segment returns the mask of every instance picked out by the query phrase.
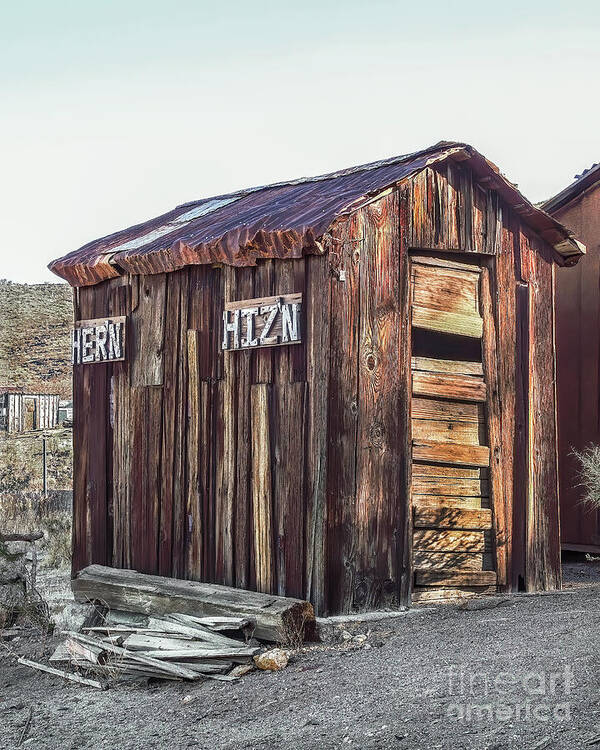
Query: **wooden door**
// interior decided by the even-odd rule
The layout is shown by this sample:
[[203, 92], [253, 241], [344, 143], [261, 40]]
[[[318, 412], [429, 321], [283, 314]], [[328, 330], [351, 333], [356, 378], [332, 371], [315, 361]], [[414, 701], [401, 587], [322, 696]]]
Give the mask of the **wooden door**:
[[486, 409], [487, 388], [482, 357], [482, 336], [484, 328], [480, 299], [482, 269], [478, 265], [424, 256], [413, 256], [411, 260], [412, 380], [412, 404], [411, 408], [412, 450], [413, 563], [414, 571], [413, 602], [432, 601], [473, 595], [495, 589], [496, 579], [491, 552], [492, 515], [489, 474], [490, 455]]

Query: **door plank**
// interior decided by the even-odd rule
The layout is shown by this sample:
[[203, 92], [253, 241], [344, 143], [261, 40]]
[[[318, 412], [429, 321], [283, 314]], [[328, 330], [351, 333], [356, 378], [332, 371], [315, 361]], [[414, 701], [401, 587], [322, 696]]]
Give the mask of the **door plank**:
[[467, 553], [452, 553], [436, 552], [414, 551], [413, 562], [415, 569], [430, 569], [441, 570], [446, 569], [477, 570], [482, 570], [484, 562], [484, 555], [480, 553], [471, 554]]
[[449, 420], [436, 420], [412, 419], [412, 436], [416, 441], [427, 440], [472, 445], [482, 445], [485, 441], [485, 430], [483, 424]]
[[479, 283], [479, 274], [465, 271], [437, 268], [414, 264], [412, 271], [413, 292], [412, 296], [413, 306], [467, 315], [478, 315]]
[[462, 464], [480, 466], [489, 466], [490, 453], [488, 447], [484, 446], [460, 445], [431, 441], [424, 441], [418, 442], [413, 439], [413, 459], [420, 460], [429, 460], [441, 463]]
[[412, 309], [412, 323], [413, 327], [434, 331], [459, 335], [478, 339], [482, 337], [483, 324], [482, 319], [477, 315], [472, 314], [470, 315], [443, 311], [414, 305]]
[[479, 362], [465, 361], [413, 356], [411, 359], [411, 365], [413, 370], [432, 372], [441, 372], [477, 376], [483, 376], [483, 365]]
[[451, 552], [462, 552], [481, 553], [485, 551], [485, 540], [484, 533], [480, 531], [447, 530], [443, 531], [418, 529], [414, 531], [413, 545], [415, 550], [428, 551]]
[[480, 467], [468, 467], [441, 465], [429, 463], [415, 462], [413, 468], [413, 475], [420, 477], [445, 477], [455, 479], [470, 479], [487, 480], [489, 474], [488, 469]]
[[462, 399], [470, 401], [485, 402], [487, 391], [485, 381], [481, 378], [463, 375], [453, 375], [414, 371], [413, 376], [413, 395], [422, 396], [439, 397], [453, 399]]
[[485, 497], [471, 496], [473, 497], [463, 496], [431, 495], [422, 494], [413, 494], [412, 497], [414, 508], [426, 506], [432, 508], [471, 508], [475, 509], [486, 508], [489, 506], [489, 499]]
[[490, 509], [459, 508], [428, 505], [422, 505], [414, 508], [414, 528], [440, 528], [474, 530], [487, 530], [492, 528], [492, 517]]
[[492, 586], [496, 584], [497, 577], [495, 571], [451, 570], [422, 570], [416, 569], [415, 574], [415, 583], [419, 586], [435, 586], [440, 587], [463, 586]]
[[476, 422], [485, 423], [485, 415], [483, 403], [475, 402], [443, 401], [432, 398], [415, 397], [412, 401], [411, 414], [413, 418], [422, 419], [445, 419], [457, 421]]

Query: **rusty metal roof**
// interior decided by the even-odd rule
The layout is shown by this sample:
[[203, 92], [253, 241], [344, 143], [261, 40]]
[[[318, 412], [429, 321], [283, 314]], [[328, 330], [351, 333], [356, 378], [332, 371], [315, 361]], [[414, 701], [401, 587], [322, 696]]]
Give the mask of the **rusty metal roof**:
[[478, 177], [486, 177], [488, 186], [498, 191], [529, 225], [566, 257], [579, 256], [583, 250], [565, 227], [526, 200], [512, 183], [501, 175], [499, 169], [466, 143], [441, 142], [428, 149], [320, 176], [254, 188], [184, 204], [154, 219], [94, 241], [49, 264], [49, 268], [74, 286], [86, 286], [125, 274], [151, 274], [173, 271], [189, 265], [219, 263], [237, 266], [254, 266], [258, 258], [297, 258], [305, 254], [322, 252], [319, 241], [337, 218], [354, 210], [365, 200], [410, 177], [430, 165], [454, 158], [466, 161]]

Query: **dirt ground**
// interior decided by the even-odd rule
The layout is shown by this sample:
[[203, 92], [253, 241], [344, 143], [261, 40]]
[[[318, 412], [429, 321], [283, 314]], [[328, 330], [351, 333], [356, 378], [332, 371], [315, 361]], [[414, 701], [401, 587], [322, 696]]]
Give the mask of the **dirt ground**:
[[[433, 749], [579, 748], [600, 746], [600, 693], [598, 689], [600, 658], [600, 564], [584, 562], [565, 564], [565, 590], [547, 595], [514, 595], [480, 610], [463, 610], [455, 605], [411, 610], [402, 616], [347, 628], [355, 635], [368, 633], [368, 638], [309, 648], [293, 656], [287, 669], [274, 673], [254, 672], [235, 682], [114, 684], [105, 692], [71, 684], [18, 665], [6, 650], [0, 656], [0, 748], [20, 747], [73, 749], [78, 748], [328, 748], [349, 747], [364, 748]], [[19, 653], [40, 656], [40, 644], [34, 638], [10, 643]], [[48, 654], [58, 642], [57, 637], [44, 645]]]

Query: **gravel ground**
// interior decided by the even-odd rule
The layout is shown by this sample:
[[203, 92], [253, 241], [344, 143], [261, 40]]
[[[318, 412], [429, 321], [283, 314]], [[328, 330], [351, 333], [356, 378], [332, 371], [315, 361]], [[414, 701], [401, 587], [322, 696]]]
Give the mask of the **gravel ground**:
[[[492, 601], [482, 610], [465, 610], [453, 605], [411, 610], [403, 616], [347, 628], [355, 635], [368, 634], [368, 638], [309, 648], [293, 654], [287, 669], [275, 673], [253, 672], [235, 683], [154, 683], [116, 684], [104, 692], [71, 684], [17, 665], [9, 652], [0, 653], [0, 748], [27, 747], [38, 748], [207, 748], [365, 748], [432, 749], [582, 748], [595, 737], [600, 746], [600, 696], [597, 688], [600, 659], [600, 563], [567, 563], [564, 591], [538, 596], [518, 595]], [[35, 637], [10, 643], [13, 649], [34, 658], [51, 651], [59, 638], [42, 645]]]

